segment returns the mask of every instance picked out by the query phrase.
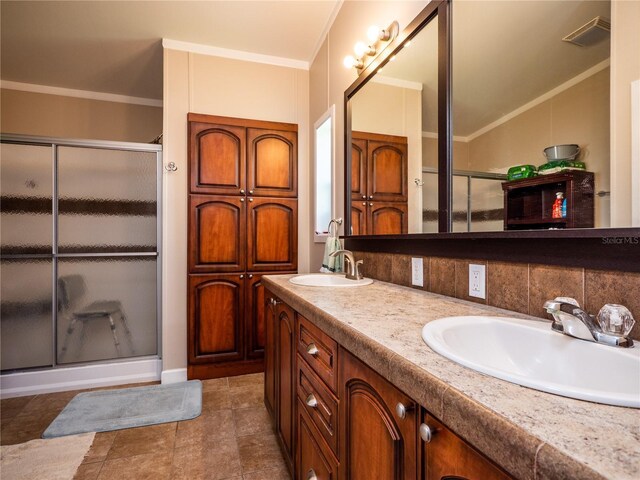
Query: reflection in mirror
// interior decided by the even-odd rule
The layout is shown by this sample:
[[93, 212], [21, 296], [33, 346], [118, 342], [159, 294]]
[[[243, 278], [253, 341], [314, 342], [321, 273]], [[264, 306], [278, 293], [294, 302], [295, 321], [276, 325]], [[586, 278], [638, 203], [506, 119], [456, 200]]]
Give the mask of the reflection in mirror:
[[[470, 193], [471, 218], [483, 218], [487, 221], [471, 223], [471, 230], [509, 230], [609, 226], [609, 120], [609, 74], [610, 36], [605, 27], [610, 17], [610, 1], [529, 1], [513, 2], [491, 1], [460, 1], [453, 4], [453, 168], [486, 174], [506, 174], [512, 167], [532, 165], [518, 170], [515, 181], [492, 185], [485, 180], [485, 186], [467, 189], [454, 187], [454, 224]], [[577, 143], [581, 151], [576, 159], [562, 153], [560, 162], [549, 164], [543, 152], [546, 147]], [[582, 46], [562, 40], [565, 37], [599, 16], [601, 20], [581, 42]], [[553, 215], [558, 192], [562, 194], [560, 215]]]
[[[610, 157], [609, 31], [610, 1], [472, 1], [452, 1], [452, 107], [453, 127], [452, 232], [564, 228], [610, 227], [609, 181]], [[438, 231], [438, 113], [438, 48], [437, 21], [430, 22], [350, 99], [353, 137], [351, 189], [353, 234], [398, 233], [429, 233]], [[365, 182], [377, 182], [382, 167], [367, 164], [369, 144], [355, 141], [366, 134], [392, 135], [395, 142], [406, 142], [407, 176], [402, 179], [407, 190], [406, 230], [398, 230], [401, 221], [379, 221], [377, 228], [371, 211], [381, 199], [359, 190]], [[543, 152], [547, 147], [575, 143], [580, 149], [578, 157], [550, 164]], [[562, 40], [589, 22], [595, 25], [586, 37], [576, 39], [582, 46]], [[562, 193], [559, 219], [553, 216], [558, 193]], [[527, 166], [508, 177], [510, 167]], [[392, 162], [387, 158], [383, 165], [389, 168]]]
[[[436, 141], [425, 150], [422, 142], [426, 129], [437, 139], [438, 114], [437, 95], [438, 50], [437, 21], [431, 21], [367, 83], [350, 99], [352, 137], [351, 160], [351, 234], [356, 235], [419, 233], [423, 231], [423, 223], [434, 224], [437, 231], [437, 175], [431, 174], [434, 180], [427, 191], [424, 187], [423, 168], [425, 157], [437, 165], [438, 154]], [[432, 198], [436, 201], [435, 220], [423, 215], [423, 202], [425, 198]]]

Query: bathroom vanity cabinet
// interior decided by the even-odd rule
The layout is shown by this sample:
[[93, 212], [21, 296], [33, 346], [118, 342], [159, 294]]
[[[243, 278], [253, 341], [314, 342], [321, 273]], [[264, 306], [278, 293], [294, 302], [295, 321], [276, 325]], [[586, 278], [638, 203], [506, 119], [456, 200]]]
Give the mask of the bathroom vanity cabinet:
[[334, 340], [321, 329], [266, 290], [265, 320], [267, 327], [265, 386], [265, 402], [272, 416], [281, 446], [295, 479], [367, 479], [378, 478], [404, 480], [442, 480], [448, 478], [475, 480], [504, 480], [512, 478], [459, 437], [420, 405]]
[[188, 377], [202, 379], [256, 372], [263, 370], [265, 337], [263, 288], [260, 280], [263, 274], [278, 272], [296, 272], [297, 266], [297, 125], [194, 114], [188, 114], [189, 146], [188, 295]]

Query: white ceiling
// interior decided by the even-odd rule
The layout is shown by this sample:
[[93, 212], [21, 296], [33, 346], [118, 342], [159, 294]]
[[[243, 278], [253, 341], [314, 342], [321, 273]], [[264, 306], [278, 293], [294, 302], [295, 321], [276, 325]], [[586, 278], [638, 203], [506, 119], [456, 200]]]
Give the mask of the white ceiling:
[[1, 74], [3, 80], [157, 99], [162, 99], [162, 38], [280, 57], [307, 62], [311, 61], [327, 27], [341, 4], [338, 0], [256, 1], [10, 1], [2, 0], [0, 5], [1, 27]]

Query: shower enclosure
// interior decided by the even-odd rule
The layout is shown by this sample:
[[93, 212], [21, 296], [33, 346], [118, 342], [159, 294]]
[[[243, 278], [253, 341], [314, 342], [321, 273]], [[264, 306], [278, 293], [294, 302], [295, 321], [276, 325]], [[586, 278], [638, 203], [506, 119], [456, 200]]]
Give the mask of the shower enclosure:
[[61, 367], [68, 365], [145, 356], [158, 356], [160, 352], [160, 264], [161, 146], [131, 143], [66, 140], [3, 135], [0, 139], [0, 300], [1, 368], [3, 372]]

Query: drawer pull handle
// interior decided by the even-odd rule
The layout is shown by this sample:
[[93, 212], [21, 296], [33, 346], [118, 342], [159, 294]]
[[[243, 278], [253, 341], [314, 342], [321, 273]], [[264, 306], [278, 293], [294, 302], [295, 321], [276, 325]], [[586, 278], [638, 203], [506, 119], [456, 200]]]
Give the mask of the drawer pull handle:
[[312, 469], [310, 469], [307, 473], [306, 480], [318, 480], [318, 478], [314, 470]]
[[436, 430], [433, 429], [424, 423], [422, 423], [419, 428], [419, 433], [422, 440], [426, 443], [430, 443], [433, 437], [436, 433]]
[[314, 394], [312, 393], [310, 394], [309, 394], [305, 401], [306, 405], [312, 408], [317, 408], [318, 402]]
[[412, 411], [414, 407], [413, 405], [405, 406], [402, 402], [398, 402], [396, 406], [396, 412], [399, 418], [403, 419], [405, 418], [407, 413]]
[[309, 355], [313, 356], [317, 356], [319, 352], [319, 351], [315, 344], [313, 343], [312, 343], [308, 345], [306, 350]]

